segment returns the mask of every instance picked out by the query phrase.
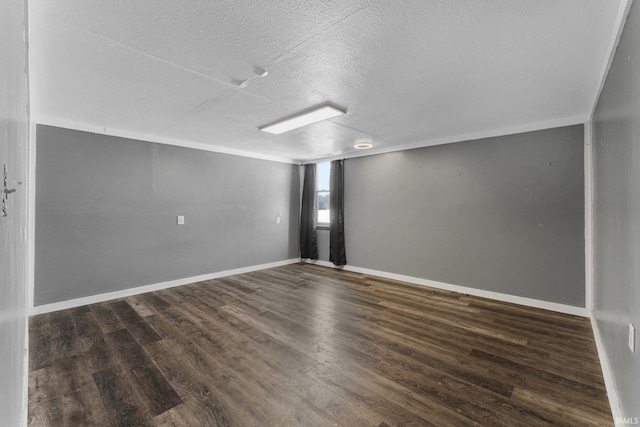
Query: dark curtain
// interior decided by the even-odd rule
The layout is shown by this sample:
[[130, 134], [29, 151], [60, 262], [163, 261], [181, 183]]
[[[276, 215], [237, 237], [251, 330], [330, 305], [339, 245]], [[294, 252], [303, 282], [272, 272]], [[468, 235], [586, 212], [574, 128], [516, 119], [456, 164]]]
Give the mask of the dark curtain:
[[306, 259], [318, 259], [316, 225], [316, 164], [307, 164], [305, 167], [303, 188], [302, 195], [301, 218], [300, 225], [300, 244], [301, 258]]
[[344, 224], [344, 177], [343, 170], [344, 160], [331, 161], [330, 186], [330, 261], [339, 267], [347, 264], [345, 245]]

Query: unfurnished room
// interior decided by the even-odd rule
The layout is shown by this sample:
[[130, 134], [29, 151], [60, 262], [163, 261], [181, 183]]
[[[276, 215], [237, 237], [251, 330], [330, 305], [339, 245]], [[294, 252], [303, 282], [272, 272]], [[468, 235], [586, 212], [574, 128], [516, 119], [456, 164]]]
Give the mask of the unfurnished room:
[[6, 0], [0, 17], [0, 160], [2, 164], [0, 282], [0, 424], [10, 427], [99, 426], [617, 426], [640, 425], [640, 261], [640, 7], [631, 0], [488, 1], [268, 0], [129, 1], [67, 0]]

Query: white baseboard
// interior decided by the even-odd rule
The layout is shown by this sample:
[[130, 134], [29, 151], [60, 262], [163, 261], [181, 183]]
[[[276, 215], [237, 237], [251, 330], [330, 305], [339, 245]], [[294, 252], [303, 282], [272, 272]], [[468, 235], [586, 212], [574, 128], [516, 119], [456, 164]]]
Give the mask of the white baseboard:
[[590, 318], [592, 328], [610, 405], [614, 421], [624, 418], [621, 408], [614, 379], [598, 326], [592, 311], [584, 308], [510, 295], [449, 284], [415, 277], [347, 265], [338, 267], [329, 262], [320, 260], [302, 260], [305, 262], [317, 265], [392, 279], [420, 285], [502, 301], [569, 314]]
[[24, 320], [24, 329], [25, 339], [23, 353], [23, 379], [22, 412], [21, 427], [28, 427], [28, 401], [29, 393], [28, 395], [29, 381], [29, 323], [26, 308], [23, 312]]
[[223, 271], [164, 282], [117, 291], [48, 304], [31, 308], [29, 312], [30, 316], [62, 310], [106, 301], [130, 296], [155, 291], [217, 278], [257, 271], [300, 262], [300, 258], [295, 258], [286, 260]]
[[589, 311], [586, 308], [545, 301], [478, 289], [461, 286], [420, 278], [364, 268], [347, 265], [338, 267], [329, 262], [318, 260], [313, 261], [305, 261], [318, 265], [327, 267], [344, 269], [345, 271], [349, 271], [402, 281], [414, 284], [446, 290], [501, 301], [554, 311], [584, 317], [590, 317]]
[[604, 343], [602, 340], [597, 322], [592, 312], [590, 316], [591, 323], [600, 363], [611, 409], [614, 420], [622, 419], [623, 415], [621, 408], [616, 386], [614, 378], [605, 348]]

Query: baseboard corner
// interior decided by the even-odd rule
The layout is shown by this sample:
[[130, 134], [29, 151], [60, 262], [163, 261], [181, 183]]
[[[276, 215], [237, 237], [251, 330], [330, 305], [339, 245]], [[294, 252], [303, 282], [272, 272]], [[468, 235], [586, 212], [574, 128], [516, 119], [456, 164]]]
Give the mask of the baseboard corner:
[[590, 311], [590, 319], [595, 342], [603, 376], [610, 406], [614, 422], [615, 420], [624, 418], [618, 395], [615, 380], [611, 368], [606, 350], [600, 332], [594, 312]]
[[247, 273], [301, 262], [299, 258], [291, 258], [285, 260], [233, 269], [168, 281], [154, 284], [144, 285], [126, 289], [83, 297], [38, 306], [30, 307], [28, 315], [31, 316], [88, 305], [126, 297], [139, 294], [161, 290], [183, 285], [239, 274]]

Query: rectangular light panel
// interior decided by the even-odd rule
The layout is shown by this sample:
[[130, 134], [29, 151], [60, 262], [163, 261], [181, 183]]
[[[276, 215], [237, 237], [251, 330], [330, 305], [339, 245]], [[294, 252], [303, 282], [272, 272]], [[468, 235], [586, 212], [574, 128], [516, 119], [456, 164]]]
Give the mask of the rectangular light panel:
[[273, 134], [280, 134], [295, 129], [314, 123], [338, 116], [346, 113], [346, 112], [336, 107], [329, 105], [325, 105], [314, 109], [291, 117], [260, 128], [261, 131]]

